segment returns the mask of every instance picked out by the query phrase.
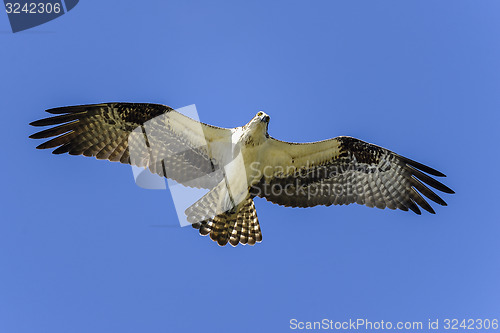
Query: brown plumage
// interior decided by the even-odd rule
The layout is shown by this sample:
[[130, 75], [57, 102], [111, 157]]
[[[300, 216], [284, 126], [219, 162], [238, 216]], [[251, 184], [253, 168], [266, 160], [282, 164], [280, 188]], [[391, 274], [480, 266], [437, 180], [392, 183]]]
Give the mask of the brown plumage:
[[253, 197], [262, 197], [276, 204], [292, 207], [312, 207], [318, 205], [344, 205], [356, 203], [371, 207], [410, 210], [421, 215], [420, 208], [434, 214], [434, 210], [425, 198], [443, 206], [447, 204], [430, 188], [447, 193], [454, 193], [451, 189], [432, 177], [445, 177], [441, 172], [381, 147], [354, 138], [342, 136], [314, 143], [290, 143], [273, 139], [268, 133], [269, 116], [260, 111], [246, 126], [229, 129], [217, 127], [198, 122], [179, 113], [168, 106], [144, 103], [105, 103], [99, 104], [64, 107], [46, 110], [55, 116], [32, 122], [32, 126], [53, 126], [29, 136], [34, 139], [50, 139], [36, 147], [40, 149], [55, 148], [53, 154], [84, 155], [144, 167], [161, 176], [170, 178], [186, 186], [210, 189], [208, 193], [186, 210], [187, 219], [203, 235], [208, 235], [220, 245], [255, 244], [263, 240], [254, 204]]

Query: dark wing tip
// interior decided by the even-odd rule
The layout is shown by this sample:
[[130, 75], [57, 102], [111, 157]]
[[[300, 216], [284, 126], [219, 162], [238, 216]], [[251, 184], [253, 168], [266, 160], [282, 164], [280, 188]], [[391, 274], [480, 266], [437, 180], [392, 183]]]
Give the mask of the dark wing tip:
[[52, 154], [58, 155], [69, 152], [71, 150], [72, 146], [70, 142], [67, 143], [62, 145], [58, 147], [52, 151]]
[[455, 192], [451, 189], [445, 185], [443, 184], [442, 183], [440, 188], [438, 188], [438, 189], [443, 192], [449, 194], [454, 194]]
[[451, 189], [445, 185], [443, 184], [440, 185], [442, 186], [438, 189], [441, 190], [443, 192], [450, 194], [455, 194], [455, 192]]
[[408, 207], [416, 214], [419, 215], [421, 215], [421, 212], [419, 208], [418, 207], [418, 206], [413, 207], [413, 206]]
[[431, 175], [439, 177], [446, 177], [446, 175], [439, 171], [435, 169], [418, 162], [415, 161], [400, 155], [398, 155], [399, 158], [406, 163], [414, 167]]
[[34, 126], [45, 126], [45, 120], [46, 118], [42, 119], [40, 119], [36, 121], [34, 121], [30, 123], [29, 124], [29, 125]]
[[455, 192], [452, 190], [448, 187], [435, 179], [425, 174], [416, 167], [412, 166], [411, 164], [407, 163], [406, 167], [411, 173], [413, 175], [425, 183], [431, 186], [436, 189], [449, 194], [453, 194]]
[[138, 104], [138, 103], [116, 102], [106, 102], [104, 103], [88, 104], [76, 105], [72, 105], [53, 108], [48, 109], [44, 110], [48, 113], [53, 114], [67, 114], [83, 112], [93, 108], [99, 108], [117, 105], [122, 104], [127, 104], [131, 105], [134, 104]]

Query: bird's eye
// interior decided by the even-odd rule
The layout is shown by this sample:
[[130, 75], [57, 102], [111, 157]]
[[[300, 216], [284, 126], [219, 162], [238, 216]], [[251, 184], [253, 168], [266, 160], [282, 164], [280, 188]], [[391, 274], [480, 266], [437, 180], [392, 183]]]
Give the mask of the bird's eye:
[[263, 115], [263, 112], [258, 112], [257, 116], [259, 116], [259, 117]]

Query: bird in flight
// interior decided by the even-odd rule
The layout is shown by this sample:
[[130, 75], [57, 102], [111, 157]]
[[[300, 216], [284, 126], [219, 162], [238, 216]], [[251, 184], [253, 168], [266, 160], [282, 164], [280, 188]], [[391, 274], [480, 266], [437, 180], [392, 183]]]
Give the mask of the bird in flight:
[[185, 210], [187, 220], [203, 235], [208, 235], [220, 245], [255, 244], [263, 240], [253, 199], [258, 196], [285, 207], [311, 207], [319, 205], [344, 205], [355, 203], [370, 207], [409, 210], [421, 215], [420, 207], [431, 213], [435, 213], [426, 198], [442, 206], [447, 204], [430, 188], [451, 194], [455, 192], [432, 177], [446, 177], [441, 172], [388, 150], [352, 137], [342, 136], [323, 141], [307, 143], [294, 143], [277, 140], [268, 135], [269, 115], [260, 111], [244, 126], [233, 128], [220, 128], [196, 121], [164, 105], [145, 103], [104, 103], [54, 108], [46, 111], [54, 116], [31, 122], [32, 126], [52, 126], [29, 136], [34, 139], [51, 139], [39, 145], [38, 149], [54, 148], [53, 154], [81, 155], [143, 167], [155, 174], [169, 178], [185, 186], [207, 189], [207, 193]]

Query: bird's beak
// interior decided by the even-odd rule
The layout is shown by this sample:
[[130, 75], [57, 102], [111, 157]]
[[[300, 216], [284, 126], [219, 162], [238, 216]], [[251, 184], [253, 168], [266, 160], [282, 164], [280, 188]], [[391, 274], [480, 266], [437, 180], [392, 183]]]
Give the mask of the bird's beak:
[[270, 117], [267, 115], [261, 118], [262, 123], [263, 122], [269, 122], [270, 121]]

